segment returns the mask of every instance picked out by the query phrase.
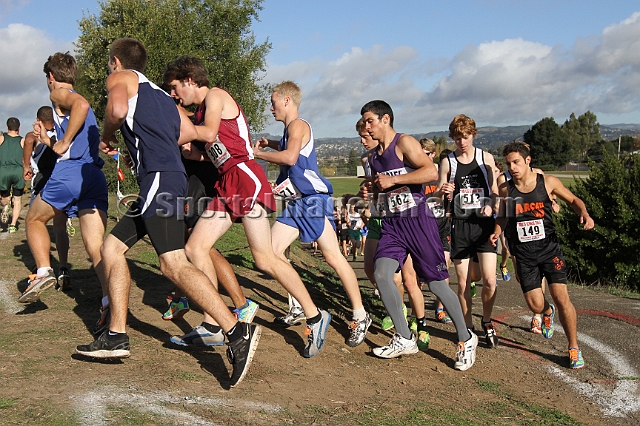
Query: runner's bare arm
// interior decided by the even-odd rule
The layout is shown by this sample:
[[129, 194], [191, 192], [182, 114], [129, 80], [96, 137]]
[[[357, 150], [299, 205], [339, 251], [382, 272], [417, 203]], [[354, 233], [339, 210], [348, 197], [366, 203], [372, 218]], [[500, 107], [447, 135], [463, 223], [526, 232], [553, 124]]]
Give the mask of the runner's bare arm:
[[52, 149], [59, 155], [63, 155], [67, 150], [78, 132], [84, 124], [90, 108], [88, 101], [78, 93], [65, 88], [59, 88], [51, 91], [50, 95], [50, 99], [56, 108], [69, 111], [69, 121], [63, 139], [56, 142]]
[[506, 199], [508, 196], [508, 183], [505, 179], [502, 183], [498, 188], [499, 197], [497, 197], [497, 217], [495, 225], [493, 234], [491, 234], [489, 238], [489, 242], [495, 247], [500, 236], [502, 234], [506, 224], [507, 219], [506, 204]]
[[594, 228], [594, 221], [589, 215], [584, 202], [563, 185], [561, 181], [556, 176], [544, 175], [545, 185], [550, 197], [553, 195], [558, 197], [568, 203], [579, 216], [579, 223], [584, 225], [584, 229], [587, 230]]
[[101, 141], [107, 144], [111, 141], [114, 134], [124, 123], [128, 112], [128, 102], [130, 89], [129, 86], [135, 84], [135, 91], [137, 91], [138, 80], [135, 74], [127, 72], [117, 72], [112, 74], [107, 78], [106, 87], [108, 94], [108, 98], [105, 113], [104, 126]]
[[23, 178], [30, 181], [33, 176], [33, 171], [31, 167], [31, 156], [35, 146], [37, 142], [37, 136], [32, 132], [28, 132], [24, 139], [25, 141], [23, 149]]
[[216, 142], [222, 118], [223, 111], [227, 98], [230, 97], [223, 89], [213, 88], [207, 94], [204, 101], [206, 108], [204, 123], [202, 125], [196, 126], [197, 136], [196, 140], [207, 143], [212, 143]]
[[198, 137], [196, 126], [192, 123], [185, 110], [176, 106], [179, 113], [181, 122], [180, 125], [180, 136], [178, 142], [179, 145], [183, 145], [194, 140]]
[[280, 165], [293, 166], [297, 161], [303, 145], [303, 141], [309, 141], [310, 135], [309, 125], [305, 122], [301, 120], [295, 120], [289, 124], [288, 131], [287, 149], [275, 152], [263, 151], [254, 149], [254, 154], [256, 158]]
[[418, 184], [423, 184], [428, 181], [437, 179], [437, 171], [431, 158], [425, 155], [418, 141], [414, 138], [408, 135], [402, 135], [398, 141], [396, 147], [396, 151], [399, 157], [408, 165], [416, 170], [402, 175], [390, 176], [379, 174], [375, 177], [375, 182], [381, 190], [385, 190], [395, 185]]

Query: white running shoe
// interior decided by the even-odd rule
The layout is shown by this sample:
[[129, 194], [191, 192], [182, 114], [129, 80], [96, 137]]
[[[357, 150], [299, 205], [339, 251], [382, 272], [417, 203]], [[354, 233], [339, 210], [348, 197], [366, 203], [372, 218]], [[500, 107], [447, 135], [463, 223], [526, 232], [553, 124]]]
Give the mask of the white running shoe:
[[455, 369], [462, 371], [468, 370], [475, 363], [476, 350], [478, 343], [478, 338], [476, 334], [470, 329], [469, 331], [472, 337], [465, 342], [458, 342], [458, 350], [456, 356]]
[[395, 358], [407, 354], [414, 354], [420, 352], [414, 335], [411, 339], [406, 339], [396, 332], [390, 342], [389, 345], [375, 348], [373, 350], [373, 354], [381, 358]]

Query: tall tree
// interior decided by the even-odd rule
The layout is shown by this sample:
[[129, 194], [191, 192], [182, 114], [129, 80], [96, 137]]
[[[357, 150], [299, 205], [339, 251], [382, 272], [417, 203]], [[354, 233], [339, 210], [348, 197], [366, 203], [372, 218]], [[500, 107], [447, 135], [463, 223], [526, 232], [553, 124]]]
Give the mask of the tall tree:
[[257, 18], [263, 0], [99, 0], [100, 10], [97, 15], [88, 14], [79, 21], [81, 33], [76, 46], [79, 69], [78, 89], [90, 101], [99, 118], [103, 116], [106, 103], [105, 80], [107, 76], [108, 49], [111, 42], [120, 37], [132, 37], [141, 40], [148, 50], [149, 60], [145, 74], [152, 81], [160, 84], [166, 64], [181, 55], [188, 55], [200, 58], [208, 69], [210, 84], [227, 90], [240, 102], [253, 132], [262, 129], [266, 121], [266, 111], [271, 88], [260, 84], [261, 75], [265, 70], [265, 58], [272, 45], [267, 41], [257, 44], [250, 25]]
[[573, 112], [569, 119], [563, 124], [562, 129], [568, 136], [571, 150], [572, 158], [581, 159], [585, 158], [590, 148], [601, 141], [600, 128], [596, 115], [590, 111], [588, 111], [576, 118]]
[[531, 129], [524, 134], [524, 142], [530, 145], [532, 160], [532, 164], [536, 167], [552, 166], [559, 167], [565, 165], [570, 160], [569, 145], [569, 139], [566, 133], [562, 131], [553, 118], [547, 117], [534, 124]]
[[356, 176], [357, 172], [357, 167], [362, 164], [361, 163], [360, 156], [357, 150], [353, 148], [350, 151], [348, 158], [347, 165], [347, 173], [352, 176]]

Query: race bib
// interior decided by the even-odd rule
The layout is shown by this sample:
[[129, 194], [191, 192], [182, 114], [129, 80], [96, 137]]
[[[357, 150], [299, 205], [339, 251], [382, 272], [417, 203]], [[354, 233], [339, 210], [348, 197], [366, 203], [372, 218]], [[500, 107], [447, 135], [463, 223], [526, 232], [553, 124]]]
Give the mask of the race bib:
[[275, 194], [285, 198], [295, 198], [300, 197], [295, 187], [288, 177], [286, 180], [285, 180], [274, 188], [273, 191]]
[[442, 202], [427, 202], [427, 205], [434, 215], [435, 218], [441, 218], [445, 217], [445, 211], [444, 206]]
[[411, 192], [407, 186], [402, 187], [397, 189], [386, 193], [387, 197], [387, 202], [390, 213], [399, 213], [406, 210], [416, 206], [415, 201]]
[[461, 209], [477, 209], [482, 207], [481, 203], [481, 199], [484, 198], [484, 188], [460, 188]]
[[205, 150], [207, 154], [216, 168], [218, 168], [228, 160], [232, 157], [223, 143], [219, 142], [215, 142], [213, 143], [207, 143], [205, 146]]
[[518, 237], [520, 242], [528, 242], [532, 241], [541, 240], [545, 238], [545, 231], [543, 221], [543, 219], [536, 219], [536, 220], [517, 222], [517, 227]]

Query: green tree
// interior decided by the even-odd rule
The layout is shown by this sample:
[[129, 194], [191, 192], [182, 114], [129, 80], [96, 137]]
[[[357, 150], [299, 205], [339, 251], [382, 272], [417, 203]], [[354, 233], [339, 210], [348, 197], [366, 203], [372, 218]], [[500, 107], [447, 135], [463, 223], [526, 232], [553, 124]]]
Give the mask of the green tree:
[[563, 124], [562, 129], [567, 135], [569, 139], [569, 143], [571, 154], [571, 158], [580, 159], [586, 158], [588, 152], [593, 146], [601, 141], [600, 126], [597, 120], [597, 116], [590, 111], [588, 111], [576, 118], [573, 112], [569, 119]]
[[640, 214], [640, 194], [637, 190], [640, 186], [640, 156], [634, 155], [619, 160], [605, 151], [603, 161], [599, 163], [590, 162], [590, 177], [585, 180], [578, 180], [572, 191], [583, 200], [596, 225], [593, 230], [584, 231], [578, 223], [577, 215], [569, 208], [564, 207], [554, 220], [572, 278], [579, 282], [596, 283], [640, 290]]
[[352, 148], [349, 153], [348, 159], [347, 162], [347, 174], [352, 176], [356, 176], [357, 174], [357, 166], [361, 165], [360, 155], [356, 149]]
[[111, 42], [120, 37], [132, 37], [141, 40], [148, 50], [149, 60], [145, 74], [149, 80], [160, 84], [166, 64], [181, 55], [190, 55], [202, 59], [208, 71], [211, 84], [228, 90], [242, 106], [252, 131], [263, 129], [267, 119], [266, 112], [271, 87], [260, 84], [260, 74], [265, 71], [265, 58], [271, 47], [268, 40], [258, 44], [250, 29], [253, 19], [257, 20], [262, 0], [101, 0], [99, 14], [83, 16], [79, 23], [81, 34], [76, 45], [77, 59], [79, 66], [78, 90], [89, 100], [99, 118], [103, 117], [106, 104], [105, 80], [107, 76], [108, 49]]
[[566, 133], [562, 131], [553, 118], [547, 117], [534, 124], [531, 129], [524, 134], [524, 142], [530, 145], [533, 166], [542, 168], [559, 167], [565, 165], [570, 160], [569, 147], [569, 139]]

